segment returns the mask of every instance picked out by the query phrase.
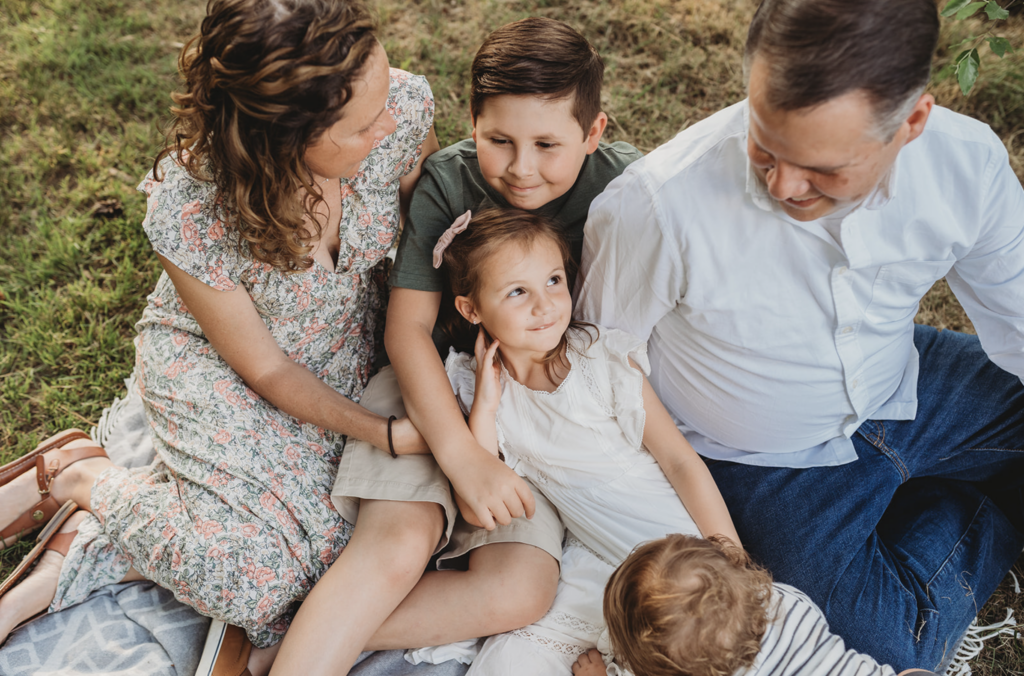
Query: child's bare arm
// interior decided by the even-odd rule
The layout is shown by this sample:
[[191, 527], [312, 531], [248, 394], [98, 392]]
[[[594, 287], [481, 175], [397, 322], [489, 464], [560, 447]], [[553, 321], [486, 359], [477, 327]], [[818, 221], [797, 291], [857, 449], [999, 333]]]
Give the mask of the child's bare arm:
[[[643, 381], [643, 398], [646, 417], [643, 438], [644, 444], [658, 462], [704, 537], [715, 534], [725, 535], [739, 545], [740, 541], [724, 501], [705, 463], [675, 426], [674, 422], [655, 392], [645, 375]], [[631, 360], [631, 366], [639, 369]]]
[[535, 506], [533, 497], [526, 482], [479, 444], [471, 432], [454, 397], [449, 380], [439, 359], [431, 335], [440, 304], [440, 294], [395, 287], [391, 291], [385, 333], [386, 347], [401, 388], [408, 415], [425, 439], [435, 458], [468, 508], [462, 514], [474, 513], [481, 526], [491, 530], [496, 523], [509, 524], [514, 516], [532, 516]]

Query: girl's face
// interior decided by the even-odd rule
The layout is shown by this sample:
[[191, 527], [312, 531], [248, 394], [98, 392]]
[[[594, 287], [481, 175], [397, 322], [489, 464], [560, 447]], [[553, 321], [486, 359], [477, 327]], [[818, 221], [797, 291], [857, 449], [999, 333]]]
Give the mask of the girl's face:
[[379, 43], [370, 54], [362, 73], [352, 84], [352, 97], [344, 107], [342, 117], [315, 141], [307, 147], [304, 158], [307, 165], [314, 174], [314, 180], [352, 177], [376, 144], [396, 130], [396, 122], [386, 107], [390, 85], [388, 58]]
[[473, 299], [463, 296], [456, 297], [456, 308], [469, 321], [482, 324], [491, 336], [501, 342], [499, 347], [504, 357], [527, 356], [536, 359], [557, 346], [571, 321], [572, 303], [560, 250], [556, 243], [546, 238], [537, 238], [529, 247], [517, 245], [496, 252], [482, 262], [484, 269]]

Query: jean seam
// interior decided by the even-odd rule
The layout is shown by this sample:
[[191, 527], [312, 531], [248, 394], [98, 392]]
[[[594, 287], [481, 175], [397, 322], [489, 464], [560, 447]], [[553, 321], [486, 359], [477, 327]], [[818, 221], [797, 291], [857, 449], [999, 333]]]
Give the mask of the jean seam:
[[977, 447], [972, 447], [965, 450], [971, 452], [976, 451], [1001, 452], [1024, 453], [1024, 449], [1012, 448], [999, 448]]
[[[979, 505], [972, 517], [970, 522], [949, 552], [943, 562], [929, 579], [925, 586], [926, 593], [931, 597], [931, 585], [935, 580], [950, 564], [950, 560], [958, 550], [962, 548], [962, 543], [977, 522], [978, 516], [984, 507], [989, 503], [989, 499], [985, 498]], [[971, 593], [973, 597], [973, 589]]]
[[905, 483], [909, 478], [909, 472], [896, 452], [885, 444], [885, 437], [886, 431], [884, 423], [878, 422], [877, 424], [881, 431], [880, 435], [874, 435], [873, 439], [865, 435], [865, 439], [888, 459], [896, 468], [901, 476], [901, 483]]

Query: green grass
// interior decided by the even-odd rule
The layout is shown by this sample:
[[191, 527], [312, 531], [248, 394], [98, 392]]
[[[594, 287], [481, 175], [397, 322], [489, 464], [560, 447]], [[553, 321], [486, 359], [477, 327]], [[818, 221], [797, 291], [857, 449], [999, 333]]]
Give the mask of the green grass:
[[[169, 92], [176, 87], [175, 60], [182, 43], [196, 30], [206, 4], [199, 2], [92, 0], [86, 3], [63, 0], [0, 0], [0, 463], [24, 453], [50, 433], [73, 425], [87, 429], [122, 388], [133, 366], [133, 326], [160, 271], [140, 226], [146, 201], [135, 189], [160, 146], [160, 130], [169, 117]], [[581, 30], [604, 56], [607, 67], [603, 103], [610, 118], [607, 139], [628, 141], [647, 152], [691, 124], [744, 96], [740, 56], [754, 2], [741, 0], [380, 0], [381, 36], [393, 65], [428, 76], [436, 98], [438, 138], [444, 146], [469, 135], [468, 93], [469, 69], [476, 48], [490, 29], [531, 14], [563, 19]], [[1007, 144], [1016, 173], [1024, 179], [1024, 17], [1017, 16], [998, 31], [1022, 49], [1000, 61], [983, 50], [983, 72], [970, 98], [960, 96], [951, 78], [939, 79], [933, 89], [941, 103], [989, 122]], [[923, 302], [919, 321], [947, 328], [974, 330], [942, 281]], [[1024, 651], [1019, 640], [1005, 638], [976, 661], [975, 673], [990, 676], [1024, 673]], [[955, 55], [945, 47], [983, 29], [973, 21], [946, 27], [936, 63], [938, 71]], [[983, 612], [989, 619], [1001, 619], [1008, 604], [1024, 615], [1024, 605], [1004, 586]], [[0, 554], [0, 568], [8, 569], [25, 546]], [[113, 205], [113, 210], [93, 212], [98, 203]]]

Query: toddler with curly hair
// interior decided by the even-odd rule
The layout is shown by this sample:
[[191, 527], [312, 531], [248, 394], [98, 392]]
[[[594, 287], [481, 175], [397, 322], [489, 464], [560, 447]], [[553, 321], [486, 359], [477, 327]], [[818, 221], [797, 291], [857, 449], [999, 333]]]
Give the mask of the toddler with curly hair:
[[[581, 655], [572, 671], [577, 676], [601, 676], [620, 673], [620, 665], [640, 676], [897, 676], [893, 667], [877, 663], [872, 657], [847, 649], [842, 638], [831, 633], [822, 611], [804, 594], [791, 586], [773, 582], [769, 572], [752, 562], [746, 552], [727, 539], [716, 535], [704, 539], [675, 533], [639, 546], [610, 577], [604, 595], [604, 615], [618, 664], [607, 668], [597, 650]], [[932, 672], [910, 669], [899, 676], [930, 676]]]

